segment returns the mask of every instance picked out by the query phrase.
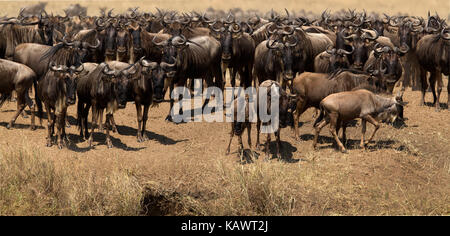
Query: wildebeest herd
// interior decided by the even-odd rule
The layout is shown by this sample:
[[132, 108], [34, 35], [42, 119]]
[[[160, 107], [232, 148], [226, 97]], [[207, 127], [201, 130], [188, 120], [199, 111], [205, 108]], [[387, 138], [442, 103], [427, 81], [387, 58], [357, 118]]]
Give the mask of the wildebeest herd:
[[[62, 148], [67, 137], [65, 132], [67, 108], [77, 102], [77, 120], [81, 138], [86, 138], [92, 147], [94, 128], [105, 129], [107, 146], [112, 147], [109, 131], [117, 131], [113, 113], [126, 106], [127, 102], [135, 102], [138, 123], [137, 142], [147, 141], [146, 125], [151, 104], [163, 102], [166, 92], [172, 92], [175, 87], [184, 86], [192, 90], [194, 79], [201, 79], [207, 87], [215, 86], [223, 91], [226, 83], [225, 75], [228, 70], [232, 87], [236, 86], [236, 79], [239, 78], [241, 87], [276, 88], [279, 96], [279, 127], [295, 126], [295, 138], [299, 138], [298, 124], [300, 115], [308, 108], [315, 107], [318, 113], [315, 128], [314, 147], [320, 130], [327, 124], [341, 151], [347, 151], [338, 136], [340, 128], [345, 145], [345, 131], [349, 121], [359, 117], [362, 121], [362, 149], [372, 139], [382, 121], [392, 121], [397, 117], [403, 118], [403, 106], [402, 93], [391, 95], [395, 86], [420, 86], [422, 92], [421, 105], [429, 84], [433, 94], [436, 110], [440, 110], [439, 99], [443, 84], [442, 74], [449, 76], [450, 58], [450, 30], [444, 18], [428, 13], [428, 18], [403, 15], [392, 16], [348, 10], [332, 13], [325, 11], [319, 16], [293, 14], [287, 10], [281, 14], [273, 11], [262, 13], [234, 9], [227, 12], [210, 9], [205, 13], [191, 12], [179, 12], [157, 9], [153, 12], [143, 12], [131, 7], [128, 12], [117, 14], [110, 10], [101, 9], [99, 16], [89, 16], [79, 7], [65, 10], [65, 16], [49, 14], [44, 10], [35, 13], [21, 10], [17, 17], [0, 17], [0, 59], [0, 105], [10, 99], [13, 91], [17, 94], [17, 111], [8, 125], [10, 129], [27, 104], [33, 111], [31, 121], [34, 130], [35, 106], [28, 93], [34, 86], [37, 115], [42, 120], [45, 106], [48, 122], [47, 146], [51, 146], [55, 123], [57, 127], [57, 146]], [[230, 144], [234, 135], [239, 136], [240, 150], [244, 149], [241, 134], [248, 129], [248, 142], [251, 147], [250, 132], [252, 123], [247, 119], [243, 122], [233, 121]], [[363, 140], [367, 121], [376, 128], [368, 141]], [[275, 132], [277, 147], [276, 156], [280, 157], [280, 128]], [[170, 110], [166, 120], [173, 121], [172, 107], [175, 101], [170, 97]], [[92, 110], [91, 132], [88, 131], [88, 113]], [[259, 118], [257, 124], [258, 133], [256, 145], [258, 149], [261, 122]], [[265, 145], [268, 156], [270, 137], [269, 133]]]

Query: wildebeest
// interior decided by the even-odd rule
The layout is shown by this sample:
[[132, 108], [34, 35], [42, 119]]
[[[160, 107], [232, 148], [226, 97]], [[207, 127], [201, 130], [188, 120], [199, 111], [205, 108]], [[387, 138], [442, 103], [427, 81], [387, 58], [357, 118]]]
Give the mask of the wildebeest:
[[[36, 75], [32, 69], [22, 64], [3, 59], [0, 59], [0, 95], [1, 93], [0, 102], [0, 107], [11, 95], [12, 91], [16, 91], [17, 97], [17, 111], [7, 126], [8, 129], [12, 127], [17, 117], [21, 114], [27, 104], [29, 108], [34, 110], [33, 103], [29, 96], [28, 91], [31, 87], [33, 85], [33, 81], [36, 80]], [[32, 110], [31, 129], [35, 129], [34, 118], [35, 114]]]
[[53, 62], [49, 66], [50, 70], [45, 75], [39, 82], [37, 88], [37, 95], [44, 104], [45, 106], [48, 118], [48, 127], [47, 145], [49, 148], [52, 144], [52, 138], [54, 131], [55, 121], [57, 125], [57, 140], [58, 148], [62, 150], [63, 144], [63, 140], [67, 139], [65, 131], [65, 120], [68, 106], [75, 104], [76, 100], [76, 91], [78, 75], [83, 71], [83, 65], [77, 68], [74, 66], [68, 67], [64, 65], [60, 65], [56, 66]]
[[275, 40], [268, 40], [264, 41], [257, 46], [255, 52], [255, 57], [254, 68], [253, 72], [255, 81], [257, 79], [259, 84], [267, 80], [273, 80], [282, 83], [283, 87], [287, 86], [285, 82], [294, 77], [293, 67], [294, 59], [294, 48], [298, 42], [295, 37], [291, 37], [294, 39], [290, 42], [283, 43]]
[[349, 52], [343, 49], [338, 49], [334, 48], [333, 49], [331, 45], [327, 50], [317, 55], [315, 59], [314, 66], [315, 67], [314, 72], [319, 73], [332, 73], [339, 69], [348, 69], [350, 66], [347, 56], [348, 55], [353, 53], [353, 50]]
[[218, 29], [214, 28], [214, 23], [212, 26], [212, 30], [217, 33], [213, 35], [220, 41], [222, 48], [222, 70], [225, 78], [226, 69], [230, 67], [231, 81], [232, 87], [235, 87], [235, 81], [236, 73], [239, 73], [241, 81], [241, 86], [247, 87], [251, 86], [252, 80], [252, 71], [254, 58], [255, 44], [250, 34], [243, 32], [241, 25], [233, 22], [232, 24], [227, 27], [222, 27]]
[[[320, 103], [320, 107], [321, 113], [314, 123], [315, 133], [313, 147], [316, 148], [318, 136], [322, 128], [328, 124], [330, 124], [330, 130], [337, 144], [342, 152], [347, 152], [344, 146], [340, 141], [337, 133], [342, 126], [343, 130], [343, 141], [346, 142], [346, 127], [348, 122], [357, 118], [361, 118], [362, 122], [362, 133], [360, 147], [363, 148], [371, 141], [375, 134], [380, 127], [379, 121], [376, 120], [380, 114], [387, 112], [391, 114], [390, 121], [393, 122], [397, 113], [397, 105], [404, 105], [401, 101], [401, 96], [397, 95], [396, 97], [388, 98], [382, 97], [362, 88], [360, 90], [348, 91], [331, 94], [325, 98]], [[368, 140], [364, 141], [367, 121], [376, 127]]]
[[[170, 93], [171, 95], [175, 85], [180, 86], [185, 86], [188, 78], [194, 79], [201, 78], [205, 80], [208, 87], [212, 86], [214, 84], [222, 90], [224, 86], [220, 64], [222, 51], [220, 43], [217, 40], [210, 36], [203, 36], [192, 38], [188, 41], [184, 36], [175, 36], [166, 41], [157, 44], [158, 46], [162, 46], [164, 51], [162, 61], [167, 65], [172, 65], [166, 68], [166, 77], [170, 86]], [[174, 102], [174, 98], [170, 98], [170, 109], [169, 114], [166, 119], [172, 122], [172, 114], [171, 114]], [[163, 98], [165, 91], [155, 94], [155, 97]], [[205, 105], [210, 101], [206, 98], [204, 105]], [[212, 81], [214, 77], [216, 81]]]
[[126, 77], [126, 79], [118, 82], [121, 83], [125, 83], [127, 90], [127, 101], [134, 101], [136, 109], [138, 125], [137, 134], [137, 141], [142, 142], [149, 139], [145, 133], [149, 109], [153, 101], [153, 92], [156, 83], [162, 90], [164, 81], [157, 80], [154, 75], [154, 70], [158, 67], [158, 63], [154, 62], [150, 62], [142, 58], [135, 63], [131, 65], [130, 64], [116, 61], [107, 64], [113, 69], [122, 71], [122, 75]]
[[[439, 99], [443, 84], [441, 73], [448, 76], [450, 73], [450, 28], [444, 28], [440, 33], [428, 35], [425, 36], [418, 41], [416, 51], [420, 65], [420, 74], [422, 86], [422, 96], [420, 104], [424, 106], [424, 100], [426, 89], [428, 88], [426, 72], [430, 71], [429, 83], [433, 94], [434, 102], [437, 111], [441, 110], [440, 109]], [[447, 89], [450, 95], [450, 83], [448, 84]], [[447, 103], [450, 110], [450, 96]], [[436, 95], [435, 86], [437, 80], [437, 97]]]
[[380, 77], [380, 73], [384, 73], [386, 71], [375, 71], [371, 74], [355, 74], [349, 71], [344, 71], [331, 75], [320, 73], [315, 73], [305, 72], [293, 79], [293, 93], [297, 94], [298, 98], [297, 97], [298, 102], [296, 108], [294, 119], [295, 137], [298, 141], [299, 137], [298, 123], [300, 115], [309, 108], [312, 107], [319, 108], [319, 105], [323, 98], [333, 93], [351, 90], [357, 88], [369, 88], [369, 89], [377, 92], [384, 91], [385, 87]]
[[364, 66], [364, 71], [368, 72], [373, 70], [386, 71], [383, 76], [384, 81], [386, 85], [387, 92], [392, 93], [395, 85], [401, 77], [403, 73], [400, 58], [408, 52], [408, 48], [405, 44], [406, 48], [402, 49], [397, 47], [391, 48], [387, 46], [381, 47], [376, 46], [369, 56], [369, 57]]
[[[267, 137], [265, 147], [266, 159], [269, 159], [269, 153], [270, 151], [269, 146], [271, 139], [271, 133], [274, 133], [276, 137], [276, 151], [275, 156], [279, 159], [281, 159], [280, 151], [281, 147], [280, 132], [282, 128], [293, 125], [293, 114], [297, 101], [297, 95], [292, 95], [283, 90], [279, 83], [275, 81], [271, 80], [267, 80], [262, 82], [258, 88], [258, 91], [261, 91], [261, 88], [265, 88], [267, 92], [267, 101], [264, 101], [258, 98], [258, 103], [267, 103], [266, 106], [267, 110], [263, 112], [266, 114], [272, 114], [271, 107], [271, 101], [272, 97], [278, 98], [279, 119], [262, 122], [261, 118], [258, 114], [257, 125], [257, 135], [256, 148], [259, 149], [260, 141], [261, 123], [265, 126], [272, 126], [275, 130], [266, 129]], [[261, 105], [258, 104], [258, 107], [261, 108]], [[262, 92], [258, 92], [259, 95]]]
[[91, 133], [88, 140], [90, 148], [93, 146], [93, 133], [99, 118], [105, 108], [106, 110], [106, 143], [108, 148], [112, 148], [112, 143], [110, 138], [109, 131], [111, 123], [110, 119], [113, 112], [119, 108], [124, 108], [126, 104], [126, 96], [127, 88], [122, 86], [118, 81], [120, 78], [121, 71], [111, 70], [107, 63], [101, 63], [86, 76], [80, 77], [77, 86], [78, 103], [77, 108], [78, 125], [80, 125], [80, 133], [83, 138], [83, 127], [85, 132], [84, 136], [86, 139], [88, 135], [87, 126], [87, 119], [90, 107], [92, 106], [92, 116]]
[[[249, 118], [249, 99], [246, 95], [246, 97], [239, 97], [235, 99], [232, 103], [233, 111], [232, 117], [233, 121], [231, 124], [230, 138], [228, 146], [226, 152], [227, 156], [230, 152], [230, 148], [232, 140], [235, 135], [239, 137], [239, 154], [244, 150], [244, 146], [242, 140], [242, 135], [245, 130], [247, 130], [248, 142], [250, 150], [252, 145], [251, 142], [251, 121]], [[243, 115], [244, 120], [239, 122], [239, 115]], [[244, 107], [240, 110], [239, 104], [244, 105]]]

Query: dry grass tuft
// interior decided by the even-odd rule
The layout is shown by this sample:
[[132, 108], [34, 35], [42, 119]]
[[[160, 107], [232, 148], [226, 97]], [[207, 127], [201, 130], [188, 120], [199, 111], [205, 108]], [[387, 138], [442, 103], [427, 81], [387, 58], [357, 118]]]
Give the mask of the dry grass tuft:
[[56, 168], [55, 163], [37, 152], [20, 148], [16, 150], [8, 149], [0, 151], [0, 215], [137, 215], [140, 211], [140, 201], [142, 189], [135, 178], [124, 171], [116, 169], [105, 175], [100, 176], [81, 167], [73, 161], [64, 161], [65, 168]]

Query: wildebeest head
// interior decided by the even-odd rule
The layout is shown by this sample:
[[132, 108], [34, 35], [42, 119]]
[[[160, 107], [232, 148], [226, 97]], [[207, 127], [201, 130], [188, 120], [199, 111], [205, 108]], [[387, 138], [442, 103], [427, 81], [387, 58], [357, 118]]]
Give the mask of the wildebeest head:
[[163, 56], [161, 61], [172, 66], [164, 66], [165, 76], [170, 79], [174, 78], [176, 74], [178, 63], [181, 59], [179, 57], [182, 51], [189, 47], [189, 43], [188, 45], [187, 42], [192, 42], [186, 39], [183, 35], [174, 36], [165, 41], [159, 43], [154, 41], [155, 37], [153, 40], [153, 43], [158, 46], [163, 47]]
[[397, 119], [404, 120], [403, 111], [404, 113], [404, 107], [407, 103], [403, 101], [403, 92], [398, 92], [396, 96], [391, 99], [394, 101], [393, 105], [392, 105], [387, 108], [375, 118], [378, 120], [389, 124], [393, 124]]
[[326, 50], [326, 52], [330, 55], [329, 60], [329, 71], [327, 72], [331, 73], [339, 69], [349, 68], [350, 66], [347, 56], [352, 54], [354, 50], [354, 47], [350, 52], [343, 49], [338, 49], [332, 48], [331, 44]]
[[356, 33], [346, 37], [344, 37], [348, 42], [354, 49], [352, 55], [353, 63], [350, 67], [354, 69], [362, 70], [363, 67], [368, 58], [369, 54], [369, 49], [372, 44], [372, 42], [378, 38], [379, 36], [377, 32], [375, 30], [375, 36], [373, 36], [367, 32], [361, 33], [363, 34]]
[[141, 56], [142, 52], [141, 41], [141, 25], [135, 26], [132, 24], [130, 24], [129, 27], [128, 27], [132, 42], [133, 48], [133, 52], [136, 57], [137, 57]]
[[53, 62], [50, 66], [50, 70], [54, 72], [58, 80], [62, 81], [64, 83], [63, 84], [62, 88], [58, 88], [63, 90], [65, 94], [65, 99], [66, 105], [71, 105], [75, 104], [76, 98], [76, 86], [77, 88], [78, 75], [82, 72], [84, 68], [83, 65], [76, 67], [75, 66], [67, 67], [66, 65], [62, 65], [56, 66]]
[[267, 48], [273, 52], [277, 61], [281, 66], [282, 71], [283, 79], [288, 80], [292, 80], [294, 76], [293, 69], [293, 65], [294, 49], [298, 42], [297, 38], [294, 36], [289, 36], [285, 43], [279, 42], [277, 40], [270, 42], [272, 40], [267, 40], [266, 43]]
[[127, 86], [128, 82], [126, 77], [121, 76], [122, 74], [120, 70], [114, 70], [109, 67], [107, 63], [103, 63], [99, 65], [102, 69], [102, 75], [98, 82], [98, 88], [96, 92], [102, 95], [106, 93], [111, 92], [118, 104], [118, 109], [122, 109], [126, 107], [127, 97]]
[[405, 43], [402, 48], [395, 47], [394, 50], [387, 46], [381, 47], [376, 46], [374, 50], [374, 56], [378, 62], [379, 68], [377, 68], [383, 75], [383, 79], [385, 82], [388, 93], [392, 93], [395, 84], [399, 78], [398, 71], [402, 71], [401, 66], [400, 57], [406, 54], [409, 49]]
[[294, 124], [293, 113], [296, 109], [297, 99], [297, 95], [293, 95], [285, 92], [286, 91], [281, 91], [281, 94], [279, 104], [279, 121], [280, 128], [284, 128], [288, 126], [293, 126]]
[[160, 102], [163, 100], [165, 92], [165, 88], [166, 78], [169, 78], [169, 80], [174, 76], [170, 77], [175, 71], [176, 67], [176, 60], [173, 56], [169, 62], [161, 62], [159, 66], [156, 70], [153, 71], [153, 84], [154, 88], [153, 99], [156, 102]]
[[[227, 24], [223, 24], [224, 26], [217, 28], [214, 26], [219, 22], [215, 21], [211, 26], [212, 30], [216, 33], [212, 35], [221, 42], [222, 50], [222, 62], [227, 63], [231, 60], [234, 55], [234, 51], [238, 47], [239, 41], [238, 41], [242, 36], [244, 32], [243, 32], [241, 24], [233, 22], [229, 25]], [[248, 29], [252, 30], [251, 26], [249, 26], [247, 22], [243, 22], [243, 24], [246, 24]]]

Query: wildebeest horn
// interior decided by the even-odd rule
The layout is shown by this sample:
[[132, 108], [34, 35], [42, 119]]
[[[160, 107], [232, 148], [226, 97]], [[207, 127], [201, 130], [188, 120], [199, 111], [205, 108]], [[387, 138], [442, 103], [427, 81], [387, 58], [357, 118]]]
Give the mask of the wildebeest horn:
[[[450, 28], [444, 28], [440, 33], [440, 37], [446, 40], [450, 40], [450, 34], [449, 32]], [[447, 34], [449, 36], [444, 36]]]
[[285, 8], [284, 9], [286, 13], [288, 18], [290, 17], [289, 11]]
[[[398, 50], [400, 53], [405, 54], [409, 51], [409, 46], [405, 43], [402, 44], [402, 45]], [[404, 48], [403, 50], [401, 49]]]
[[107, 23], [103, 23], [103, 24], [100, 23], [101, 19], [100, 17], [95, 20], [95, 25], [100, 28], [101, 28], [105, 27]]
[[326, 50], [327, 53], [331, 55], [333, 55], [336, 51], [335, 47], [334, 49], [333, 46], [334, 45], [329, 45]]
[[[242, 28], [240, 24], [234, 23], [232, 27], [232, 32], [235, 33], [239, 33], [240, 32]], [[236, 27], [237, 25], [237, 29]]]
[[286, 26], [288, 27], [284, 27], [289, 29], [289, 31], [286, 31], [284, 28], [281, 33], [281, 34], [286, 35], [291, 35], [293, 34], [295, 30], [294, 27], [290, 26]]
[[168, 41], [164, 40], [160, 42], [159, 43], [155, 41], [156, 37], [156, 35], [155, 35], [152, 40], [152, 43], [158, 46], [162, 46], [166, 44], [166, 43]]
[[96, 39], [96, 44], [94, 45], [89, 44], [91, 43], [85, 42], [84, 41], [83, 46], [86, 47], [90, 48], [91, 49], [97, 49], [100, 45], [100, 40], [98, 39]]
[[274, 23], [271, 24], [271, 25], [267, 27], [267, 30], [270, 35], [274, 34], [277, 30], [277, 28], [271, 30], [271, 28], [274, 28], [272, 27], [277, 25]]
[[[187, 39], [182, 35], [177, 36], [173, 37], [171, 41], [172, 43], [172, 45], [177, 46], [185, 45], [187, 41]], [[175, 42], [174, 44], [174, 39], [178, 38], [177, 37], [181, 39], [181, 41], [175, 41]]]
[[74, 44], [75, 43], [70, 43], [66, 41], [67, 33], [66, 36], [65, 34], [62, 40], [62, 42], [65, 44], [63, 45], [69, 46], [73, 46]]
[[104, 74], [109, 75], [115, 75], [115, 71], [110, 68], [108, 64], [105, 63], [105, 66], [103, 70], [102, 71]]
[[172, 64], [170, 64], [165, 62], [161, 62], [161, 66], [163, 69], [167, 68], [171, 68], [176, 66], [176, 60], [172, 55], [171, 59], [175, 62]]
[[298, 41], [299, 40], [295, 37], [291, 37], [294, 38], [295, 41], [293, 42], [295, 43], [291, 43], [287, 42], [285, 43], [286, 47], [295, 47], [297, 45]]
[[112, 16], [112, 11], [115, 9], [113, 8], [109, 11], [108, 12], [108, 17], [112, 18], [116, 18], [118, 16]]
[[216, 20], [209, 20], [206, 16], [206, 11], [202, 16], [202, 18], [201, 18], [203, 22], [207, 23], [208, 24], [212, 23]]
[[348, 40], [349, 39], [353, 39], [358, 36], [356, 34], [352, 34], [348, 36], [344, 36], [343, 38]]
[[424, 29], [421, 25], [420, 27], [419, 27], [415, 29], [414, 28], [410, 30], [413, 32], [415, 32], [422, 33]]
[[[232, 11], [230, 11], [225, 21], [224, 22], [224, 23], [229, 24], [233, 23], [235, 19], [234, 15], [230, 12]], [[228, 19], [232, 18], [231, 19], [231, 20]]]
[[84, 69], [84, 64], [82, 64], [78, 67], [74, 69], [76, 70], [73, 70], [77, 73], [81, 73]]
[[350, 52], [343, 49], [339, 49], [337, 52], [337, 54], [341, 55], [346, 54], [347, 55], [351, 55], [353, 52], [355, 48], [352, 46], [352, 50]]
[[253, 28], [250, 26], [251, 25], [246, 22], [242, 22], [245, 24], [246, 24], [247, 28], [248, 28], [248, 32], [247, 33], [251, 35], [253, 32]]
[[145, 60], [141, 60], [140, 63], [143, 67], [147, 67], [151, 69], [151, 70], [155, 69], [158, 65], [158, 63], [156, 62], [151, 62], [144, 59]]
[[374, 29], [375, 34], [376, 35], [372, 37], [370, 36], [371, 34], [367, 32], [364, 33], [362, 37], [364, 39], [372, 40], [372, 41], [377, 39], [379, 37], [379, 33], [375, 30]]
[[398, 27], [398, 23], [392, 23], [392, 18], [390, 18], [388, 22], [389, 25], [393, 27]]
[[213, 24], [211, 24], [211, 29], [216, 32], [221, 32], [225, 31], [225, 28], [224, 27], [216, 28], [213, 26], [218, 22], [216, 21], [215, 20]]
[[270, 45], [269, 41], [271, 40], [267, 40], [266, 44], [267, 48], [272, 49], [278, 49], [278, 47], [274, 46], [276, 47], [272, 46], [276, 43], [278, 43], [274, 40]]

